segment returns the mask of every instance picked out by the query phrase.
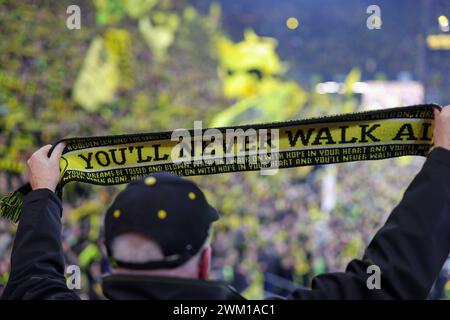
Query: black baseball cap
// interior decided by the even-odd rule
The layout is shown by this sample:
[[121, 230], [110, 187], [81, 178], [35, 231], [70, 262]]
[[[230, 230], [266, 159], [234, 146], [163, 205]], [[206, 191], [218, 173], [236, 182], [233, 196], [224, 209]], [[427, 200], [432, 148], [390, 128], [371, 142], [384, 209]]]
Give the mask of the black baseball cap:
[[[166, 172], [158, 172], [136, 181], [131, 182], [116, 198], [108, 210], [105, 217], [105, 245], [109, 256], [113, 264], [130, 269], [149, 270], [153, 269], [174, 268], [181, 265], [199, 252], [208, 237], [211, 224], [219, 218], [217, 211], [209, 205], [202, 191], [191, 181]], [[160, 261], [151, 261], [143, 263], [131, 263], [117, 260], [113, 258], [111, 248], [114, 238], [125, 233], [137, 233], [154, 241], [158, 244], [165, 258]]]

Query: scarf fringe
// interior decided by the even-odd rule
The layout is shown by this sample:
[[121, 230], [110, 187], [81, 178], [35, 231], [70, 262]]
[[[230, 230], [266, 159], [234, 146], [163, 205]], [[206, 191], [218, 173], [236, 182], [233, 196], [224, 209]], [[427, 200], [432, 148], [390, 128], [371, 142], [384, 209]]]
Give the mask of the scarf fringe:
[[0, 201], [0, 217], [4, 218], [15, 223], [19, 222], [21, 211], [23, 205], [24, 199], [24, 195], [20, 192], [17, 191], [6, 194]]

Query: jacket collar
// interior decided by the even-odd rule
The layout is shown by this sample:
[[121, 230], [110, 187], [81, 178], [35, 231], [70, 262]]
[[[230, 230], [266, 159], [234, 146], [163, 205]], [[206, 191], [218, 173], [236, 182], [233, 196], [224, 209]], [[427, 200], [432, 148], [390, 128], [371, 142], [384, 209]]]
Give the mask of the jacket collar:
[[219, 281], [209, 281], [169, 277], [162, 277], [139, 275], [114, 274], [104, 277], [102, 285], [104, 294], [108, 299], [117, 300], [190, 300], [241, 300], [245, 299], [231, 287]]

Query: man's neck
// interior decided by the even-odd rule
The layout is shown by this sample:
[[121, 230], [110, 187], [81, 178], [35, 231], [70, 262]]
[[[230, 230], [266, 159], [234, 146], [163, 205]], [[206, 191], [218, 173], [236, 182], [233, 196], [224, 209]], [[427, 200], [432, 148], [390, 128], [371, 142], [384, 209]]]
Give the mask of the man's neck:
[[184, 272], [178, 272], [180, 271], [175, 269], [173, 270], [168, 269], [158, 270], [133, 270], [119, 267], [112, 269], [112, 274], [117, 275], [121, 274], [128, 275], [138, 275], [151, 276], [172, 277], [186, 279], [190, 279], [197, 280], [199, 279], [198, 274], [196, 275], [192, 273]]

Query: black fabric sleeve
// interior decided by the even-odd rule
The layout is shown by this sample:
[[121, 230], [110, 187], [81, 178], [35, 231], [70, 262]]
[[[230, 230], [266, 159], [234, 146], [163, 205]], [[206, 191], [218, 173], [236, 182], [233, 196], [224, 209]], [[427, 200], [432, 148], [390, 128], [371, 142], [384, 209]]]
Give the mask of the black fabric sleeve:
[[67, 288], [64, 273], [64, 258], [61, 240], [61, 219], [62, 209], [60, 201], [53, 192], [47, 189], [38, 189], [26, 195], [13, 247], [11, 258], [11, 272], [8, 282], [1, 299], [80, 299], [74, 292]]
[[[298, 290], [293, 293], [292, 298], [297, 299], [426, 299], [431, 288], [450, 252], [450, 151], [442, 148], [436, 148], [431, 152], [422, 169], [407, 189], [401, 202], [393, 211], [386, 223], [378, 232], [367, 248], [362, 260], [354, 260], [349, 263], [345, 272], [319, 275], [313, 281], [311, 290]], [[367, 267], [373, 264], [377, 265], [381, 271], [381, 289], [368, 289], [367, 280], [373, 273], [367, 272]]]

